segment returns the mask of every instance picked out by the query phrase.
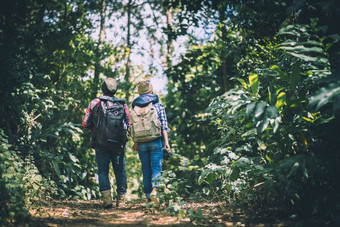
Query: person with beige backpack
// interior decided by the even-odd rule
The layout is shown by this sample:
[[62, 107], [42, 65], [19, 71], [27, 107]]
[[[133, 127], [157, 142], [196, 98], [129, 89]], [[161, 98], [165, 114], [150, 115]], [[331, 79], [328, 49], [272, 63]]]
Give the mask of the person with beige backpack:
[[132, 103], [132, 107], [133, 109], [130, 116], [131, 120], [130, 134], [134, 142], [133, 149], [137, 150], [142, 164], [143, 182], [145, 195], [148, 201], [152, 201], [155, 205], [159, 205], [159, 200], [157, 196], [157, 189], [160, 184], [159, 180], [161, 175], [162, 167], [163, 151], [165, 150], [169, 153], [170, 147], [168, 137], [168, 133], [170, 130], [168, 126], [166, 113], [163, 104], [160, 103], [157, 95], [153, 94], [153, 87], [149, 80], [144, 80], [139, 82], [137, 87], [139, 95]]

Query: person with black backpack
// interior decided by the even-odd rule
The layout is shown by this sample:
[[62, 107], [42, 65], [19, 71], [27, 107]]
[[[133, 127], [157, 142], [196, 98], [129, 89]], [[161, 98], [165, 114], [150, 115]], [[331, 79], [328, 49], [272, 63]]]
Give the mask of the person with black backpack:
[[145, 195], [148, 201], [152, 201], [155, 205], [159, 205], [159, 201], [157, 195], [157, 189], [160, 185], [160, 179], [162, 168], [162, 161], [164, 152], [170, 152], [170, 147], [168, 137], [168, 133], [170, 130], [168, 126], [166, 113], [163, 104], [160, 103], [157, 95], [153, 94], [153, 88], [151, 83], [147, 80], [139, 81], [138, 88], [138, 92], [140, 96], [135, 99], [132, 104], [130, 134], [134, 142], [133, 149], [137, 150], [142, 164], [143, 182]]
[[109, 166], [111, 161], [112, 163], [116, 179], [117, 193], [116, 207], [125, 207], [125, 195], [127, 188], [127, 183], [125, 169], [125, 147], [127, 140], [127, 131], [130, 124], [130, 114], [125, 100], [114, 97], [117, 90], [117, 83], [115, 79], [111, 78], [107, 78], [102, 84], [102, 89], [103, 95], [92, 100], [89, 105], [82, 123], [83, 127], [87, 128], [92, 130], [92, 134], [91, 147], [95, 149], [96, 155], [96, 160], [98, 168], [99, 184], [100, 191], [103, 199], [103, 207], [106, 209], [113, 207], [111, 189], [109, 178]]

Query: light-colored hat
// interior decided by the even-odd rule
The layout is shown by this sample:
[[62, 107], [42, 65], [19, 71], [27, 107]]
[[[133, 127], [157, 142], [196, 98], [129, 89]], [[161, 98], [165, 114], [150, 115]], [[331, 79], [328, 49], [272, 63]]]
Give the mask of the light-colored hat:
[[108, 79], [105, 79], [102, 85], [102, 90], [104, 94], [115, 94], [117, 90], [117, 83], [115, 79], [111, 78], [106, 78]]
[[153, 92], [153, 88], [151, 83], [149, 82], [151, 81], [145, 80], [141, 81], [138, 83], [138, 87], [137, 85], [139, 95], [147, 94], [151, 94]]

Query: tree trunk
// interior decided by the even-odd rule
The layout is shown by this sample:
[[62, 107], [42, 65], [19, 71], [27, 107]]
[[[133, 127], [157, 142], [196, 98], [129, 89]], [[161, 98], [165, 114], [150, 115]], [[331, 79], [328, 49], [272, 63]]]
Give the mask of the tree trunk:
[[225, 44], [227, 37], [227, 31], [225, 25], [226, 22], [225, 13], [227, 5], [226, 4], [222, 4], [223, 7], [220, 8], [219, 13], [219, 21], [222, 26], [221, 29], [221, 36], [223, 44], [223, 48], [221, 56], [222, 64], [222, 74], [223, 88], [224, 92], [226, 92], [228, 88], [228, 83], [227, 66], [227, 62], [226, 53]]
[[98, 92], [99, 87], [99, 77], [101, 69], [101, 51], [103, 44], [105, 40], [105, 29], [106, 9], [106, 0], [102, 0], [101, 2], [100, 13], [100, 29], [99, 38], [96, 51], [96, 60], [95, 64], [94, 77], [92, 89], [92, 97], [96, 97]]
[[131, 84], [130, 83], [130, 63], [131, 45], [130, 37], [131, 35], [131, 28], [130, 30], [131, 24], [131, 0], [129, 0], [127, 10], [128, 10], [127, 19], [127, 56], [126, 69], [125, 82], [127, 86], [126, 87], [126, 100], [127, 104], [129, 104]]
[[[167, 47], [166, 62], [166, 66], [168, 70], [172, 65], [172, 60], [173, 44], [172, 35], [169, 33], [168, 32], [167, 39]], [[171, 30], [172, 22], [172, 9], [170, 5], [171, 1], [172, 0], [169, 0], [169, 5], [168, 5], [166, 10], [167, 26], [167, 30], [169, 31]]]
[[130, 80], [130, 48], [128, 48], [127, 51], [128, 51], [127, 56], [126, 70], [125, 81], [127, 86], [126, 91], [126, 100], [127, 104], [131, 103], [129, 101], [131, 92], [130, 91], [131, 87]]

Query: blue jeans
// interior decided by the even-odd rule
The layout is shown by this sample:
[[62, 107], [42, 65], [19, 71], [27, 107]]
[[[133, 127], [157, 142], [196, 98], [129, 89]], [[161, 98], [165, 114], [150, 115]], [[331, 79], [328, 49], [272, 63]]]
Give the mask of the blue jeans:
[[161, 138], [150, 142], [138, 143], [137, 146], [138, 153], [142, 164], [143, 181], [144, 189], [147, 198], [150, 198], [150, 193], [154, 187], [158, 188], [162, 169], [163, 147], [163, 142]]
[[120, 146], [116, 146], [111, 149], [96, 149], [96, 160], [98, 168], [99, 183], [100, 191], [110, 190], [111, 188], [109, 178], [109, 167], [111, 161], [112, 163], [114, 172], [116, 180], [117, 193], [122, 195], [126, 193], [127, 185], [125, 170], [125, 149]]

